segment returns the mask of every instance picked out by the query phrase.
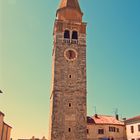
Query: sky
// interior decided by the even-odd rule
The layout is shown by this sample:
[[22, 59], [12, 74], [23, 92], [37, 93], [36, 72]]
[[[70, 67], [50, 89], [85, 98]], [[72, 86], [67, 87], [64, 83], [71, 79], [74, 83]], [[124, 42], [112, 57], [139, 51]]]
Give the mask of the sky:
[[[5, 122], [13, 127], [11, 137], [15, 140], [19, 138], [30, 138], [33, 136], [39, 137], [48, 136], [49, 112], [49, 103], [51, 79], [52, 48], [53, 46], [53, 26], [55, 18], [56, 10], [58, 7], [60, 0], [0, 0], [0, 89], [5, 93], [0, 95], [0, 109], [5, 115]], [[87, 23], [87, 102], [87, 107], [88, 115], [93, 115], [94, 113], [110, 115], [114, 115], [117, 108], [121, 119], [124, 117], [129, 118], [140, 114], [140, 66], [140, 7], [139, 9], [140, 1], [138, 0], [79, 0], [81, 8], [84, 14], [83, 21]]]

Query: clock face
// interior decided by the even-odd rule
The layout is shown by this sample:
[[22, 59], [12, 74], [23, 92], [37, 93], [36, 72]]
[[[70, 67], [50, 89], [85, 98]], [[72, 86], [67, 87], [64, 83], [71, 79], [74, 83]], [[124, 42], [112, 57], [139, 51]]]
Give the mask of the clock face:
[[77, 54], [76, 50], [72, 49], [67, 49], [64, 54], [65, 58], [68, 60], [72, 61], [76, 59], [77, 58]]

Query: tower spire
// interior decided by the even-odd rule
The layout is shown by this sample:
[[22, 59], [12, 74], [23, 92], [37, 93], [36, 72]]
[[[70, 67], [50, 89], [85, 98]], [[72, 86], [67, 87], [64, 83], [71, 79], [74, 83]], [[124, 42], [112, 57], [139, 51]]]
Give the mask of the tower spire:
[[81, 23], [83, 14], [80, 8], [78, 0], [61, 0], [61, 1], [56, 13], [57, 19], [62, 20], [80, 21]]
[[61, 2], [59, 8], [59, 9], [66, 8], [71, 8], [76, 10], [82, 13], [80, 8], [78, 0], [61, 0]]

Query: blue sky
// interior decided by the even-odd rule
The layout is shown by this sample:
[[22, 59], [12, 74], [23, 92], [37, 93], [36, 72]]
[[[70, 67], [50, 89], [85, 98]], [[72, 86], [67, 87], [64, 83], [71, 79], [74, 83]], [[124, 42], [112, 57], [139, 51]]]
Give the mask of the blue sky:
[[[5, 121], [13, 127], [12, 134], [12, 138], [29, 138], [34, 135], [38, 137], [47, 136], [48, 132], [49, 106], [49, 101], [51, 78], [51, 69], [53, 38], [52, 34], [55, 17], [55, 13], [60, 0], [1, 0], [0, 6], [0, 84], [0, 88], [6, 94], [0, 95], [0, 110], [5, 113]], [[114, 115], [115, 108], [118, 108], [120, 117], [131, 117], [139, 114], [140, 98], [140, 54], [139, 56], [140, 48], [140, 1], [138, 0], [79, 0], [81, 8], [84, 13], [83, 21], [88, 22], [87, 31], [87, 90], [88, 94], [87, 99], [88, 103], [87, 106], [89, 115], [93, 115], [95, 112], [95, 105], [97, 113], [104, 114]]]

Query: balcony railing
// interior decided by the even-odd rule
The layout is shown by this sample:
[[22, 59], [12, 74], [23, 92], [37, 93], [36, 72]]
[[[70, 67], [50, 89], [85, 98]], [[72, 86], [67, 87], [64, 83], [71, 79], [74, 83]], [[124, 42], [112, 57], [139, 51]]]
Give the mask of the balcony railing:
[[73, 44], [78, 44], [78, 40], [76, 39], [72, 39], [71, 42]]
[[70, 44], [78, 44], [78, 40], [76, 39], [70, 39], [72, 40], [68, 39], [65, 38], [63, 41], [64, 43], [68, 44], [72, 43]]
[[64, 42], [64, 43], [69, 44], [70, 44], [70, 39], [66, 39], [65, 37]]

